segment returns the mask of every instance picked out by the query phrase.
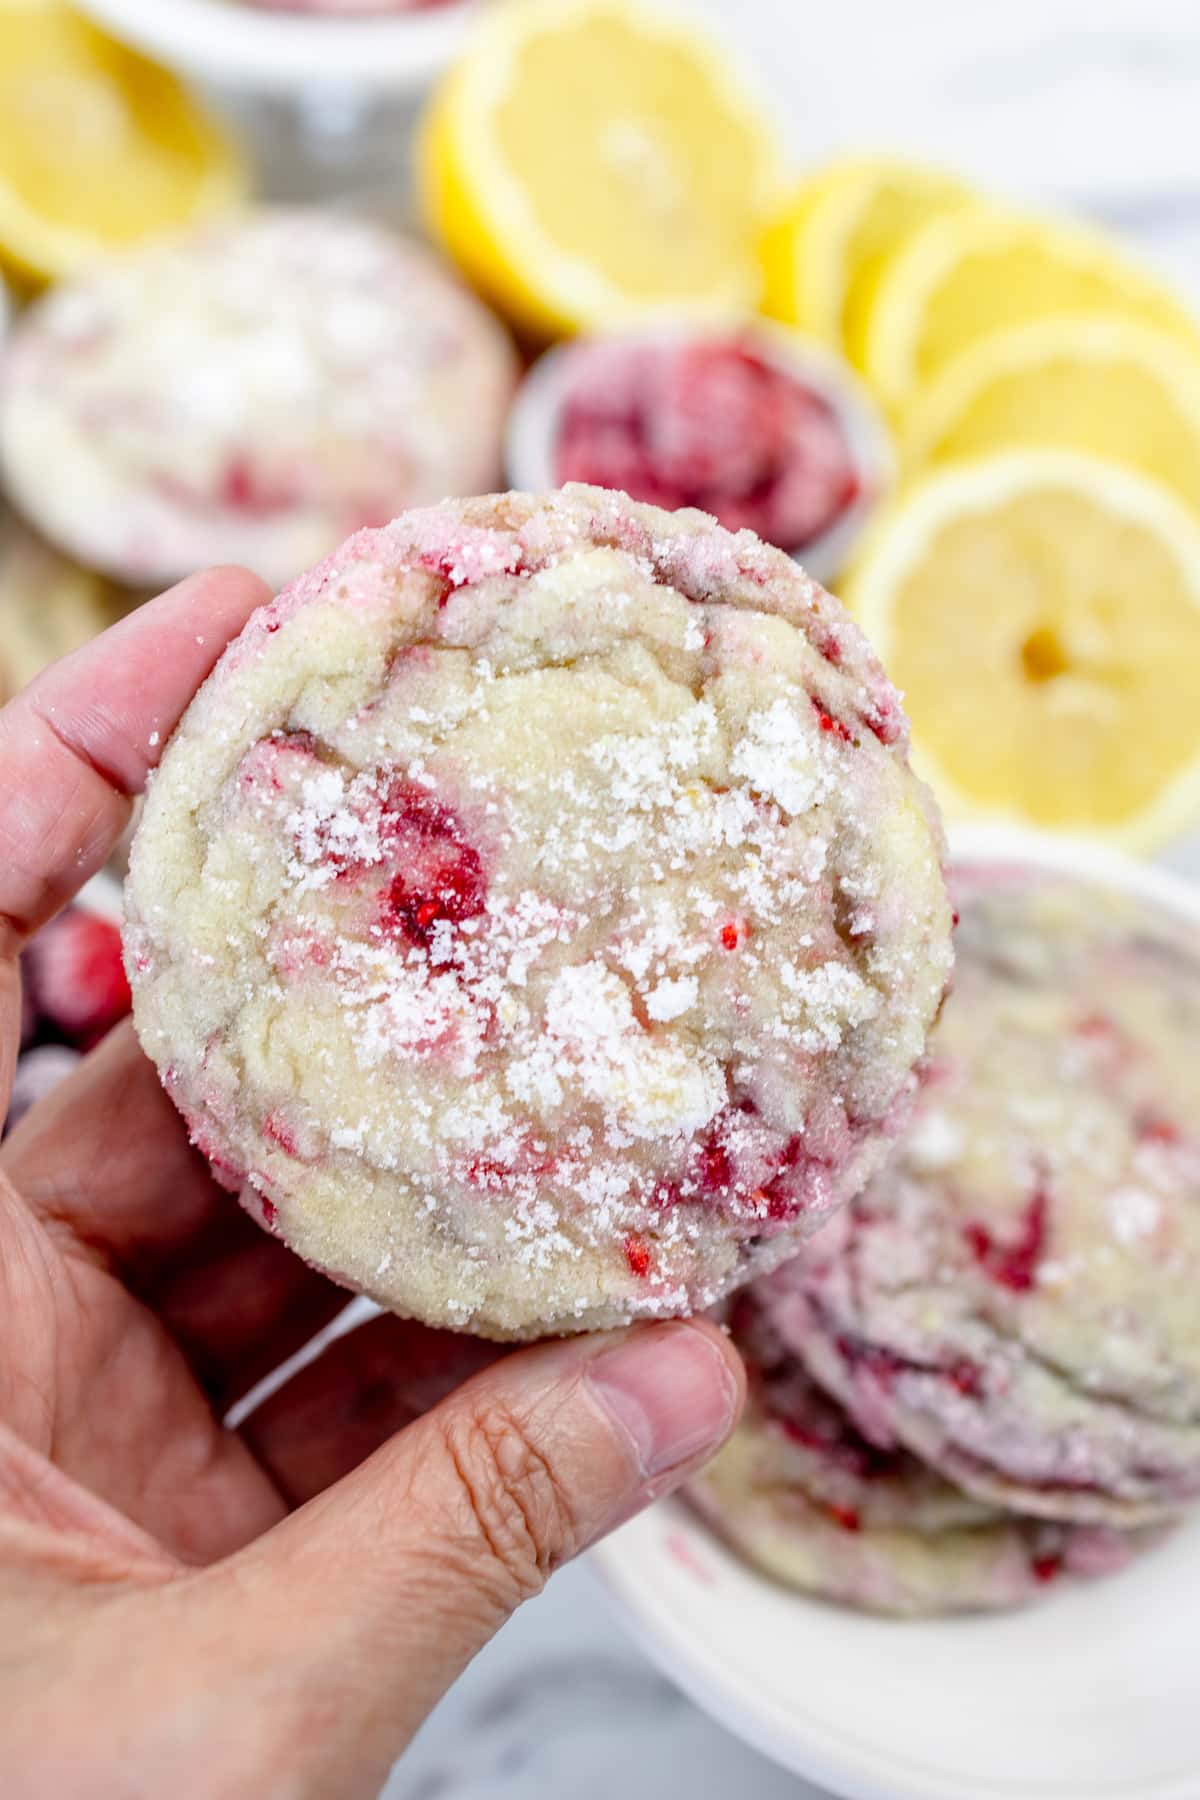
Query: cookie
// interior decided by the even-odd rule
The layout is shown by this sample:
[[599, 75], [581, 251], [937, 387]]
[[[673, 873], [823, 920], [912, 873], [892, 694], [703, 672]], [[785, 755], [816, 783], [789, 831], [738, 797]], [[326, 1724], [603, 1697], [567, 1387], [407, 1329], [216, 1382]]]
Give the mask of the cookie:
[[341, 17], [378, 17], [418, 11], [425, 11], [450, 4], [453, 0], [242, 0], [242, 4], [261, 10], [299, 14]]
[[221, 1178], [306, 1258], [394, 1310], [486, 1336], [533, 1336], [700, 1308], [783, 1255], [864, 1183], [904, 1115], [951, 958], [939, 825], [911, 770], [899, 702], [853, 623], [789, 558], [696, 513], [671, 514], [577, 487], [546, 498], [505, 495], [413, 513], [357, 538], [256, 615], [189, 709], [152, 787], [130, 861], [126, 950], [141, 1040]]
[[120, 616], [127, 603], [101, 580], [69, 562], [27, 530], [9, 514], [0, 512], [0, 705], [13, 696], [51, 662], [82, 646]]
[[425, 249], [371, 222], [330, 212], [265, 209], [150, 243], [90, 267], [28, 310], [13, 334], [0, 393], [0, 454], [13, 498], [47, 537], [78, 560], [136, 586], [160, 586], [214, 562], [244, 563], [276, 586], [287, 581], [361, 525], [381, 525], [402, 509], [494, 486], [500, 471], [502, 428], [516, 374], [514, 352], [502, 327]]
[[964, 869], [956, 882], [961, 913], [955, 986], [932, 1042], [917, 1119], [887, 1171], [764, 1293], [776, 1328], [875, 1445], [908, 1447], [980, 1498], [1048, 1517], [1128, 1523], [1169, 1514], [1200, 1492], [1200, 1328], [1195, 1300], [1200, 1261], [1200, 1136], [1196, 1106], [1200, 1008], [1200, 961], [1194, 924], [1114, 889], [1030, 868]]
[[744, 1420], [720, 1456], [688, 1484], [687, 1498], [715, 1529], [753, 1564], [784, 1584], [867, 1611], [909, 1615], [1005, 1609], [1020, 1606], [1052, 1590], [1064, 1577], [1097, 1576], [1119, 1570], [1154, 1533], [1121, 1532], [1108, 1526], [1061, 1523], [1006, 1511], [967, 1495], [903, 1449], [881, 1449], [859, 1434], [844, 1411], [821, 1391], [780, 1339], [750, 1290], [734, 1303], [732, 1327], [750, 1373], [750, 1396]]

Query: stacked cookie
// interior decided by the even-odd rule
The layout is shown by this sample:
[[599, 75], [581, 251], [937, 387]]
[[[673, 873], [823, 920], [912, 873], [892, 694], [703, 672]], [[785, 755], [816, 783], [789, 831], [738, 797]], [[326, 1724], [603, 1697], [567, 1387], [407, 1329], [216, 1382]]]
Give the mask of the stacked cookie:
[[1195, 1046], [1200, 1040], [1200, 959], [1173, 915], [1102, 888], [1033, 870], [993, 867], [962, 872], [955, 883], [961, 914], [956, 985], [932, 1040], [918, 1116], [889, 1167], [795, 1259], [743, 1295], [731, 1321], [753, 1370], [752, 1408], [733, 1445], [693, 1487], [693, 1500], [752, 1560], [793, 1584], [875, 1610], [909, 1612], [1014, 1605], [1066, 1573], [1096, 1573], [1117, 1565], [1200, 1492], [1200, 1335], [1196, 1334], [1195, 1269], [1200, 1250], [1200, 1137], [1195, 1114]]

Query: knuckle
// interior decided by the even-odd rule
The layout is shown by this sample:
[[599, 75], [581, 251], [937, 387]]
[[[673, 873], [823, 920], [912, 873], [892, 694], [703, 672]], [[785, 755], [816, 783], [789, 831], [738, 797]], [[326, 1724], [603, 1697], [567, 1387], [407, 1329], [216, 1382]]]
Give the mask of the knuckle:
[[510, 1409], [490, 1402], [456, 1414], [443, 1426], [442, 1439], [457, 1489], [474, 1567], [481, 1552], [499, 1582], [505, 1603], [515, 1603], [538, 1592], [553, 1569], [576, 1553], [580, 1537], [574, 1509], [548, 1458], [532, 1441], [525, 1425]]

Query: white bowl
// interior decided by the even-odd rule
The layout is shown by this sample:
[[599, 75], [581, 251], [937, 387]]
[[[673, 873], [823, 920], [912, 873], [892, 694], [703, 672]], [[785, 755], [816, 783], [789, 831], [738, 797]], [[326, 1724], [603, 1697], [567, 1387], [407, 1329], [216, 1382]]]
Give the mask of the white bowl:
[[[902, 1622], [856, 1614], [791, 1592], [759, 1576], [720, 1543], [682, 1503], [669, 1500], [637, 1519], [592, 1554], [634, 1635], [668, 1676], [725, 1725], [789, 1768], [852, 1800], [1196, 1800], [1200, 1793], [1200, 1710], [1196, 1689], [1196, 1621], [1200, 1616], [1200, 1513], [1115, 1576], [1060, 1590], [1019, 1613]], [[1200, 887], [1158, 869], [1038, 835], [979, 828], [951, 837], [955, 861], [1030, 863], [1105, 882], [1165, 906], [1200, 927]]]
[[[877, 406], [850, 368], [815, 340], [766, 320], [709, 326], [683, 321], [669, 321], [606, 334], [604, 341], [637, 343], [751, 337], [758, 354], [798, 379], [825, 400], [841, 427], [860, 481], [861, 492], [824, 532], [796, 552], [806, 571], [821, 582], [834, 578], [845, 565], [852, 547], [894, 478], [894, 456]], [[511, 487], [542, 493], [559, 485], [555, 457], [559, 420], [573, 381], [576, 359], [594, 339], [585, 338], [562, 343], [544, 354], [525, 377], [510, 416], [506, 442], [506, 466]]]
[[456, 54], [479, 0], [457, 0], [429, 11], [386, 18], [340, 18], [262, 11], [233, 0], [78, 0], [79, 8], [114, 35], [188, 77], [226, 87], [315, 94], [330, 89], [407, 93], [426, 86]]

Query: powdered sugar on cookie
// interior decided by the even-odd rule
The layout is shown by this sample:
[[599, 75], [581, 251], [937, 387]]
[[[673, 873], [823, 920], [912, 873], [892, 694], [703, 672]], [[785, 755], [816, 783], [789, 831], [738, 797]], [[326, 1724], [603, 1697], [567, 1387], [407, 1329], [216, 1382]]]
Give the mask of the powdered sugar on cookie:
[[[529, 1335], [700, 1306], [779, 1257], [867, 1178], [904, 1109], [950, 961], [937, 823], [908, 767], [890, 690], [851, 623], [789, 560], [696, 514], [669, 515], [580, 488], [545, 500], [510, 495], [415, 513], [358, 538], [256, 616], [196, 701], [164, 758], [133, 855], [129, 937], [141, 1033], [202, 1141], [270, 1200], [275, 1227], [306, 1256], [399, 1310], [500, 1335]], [[285, 1115], [284, 1143], [263, 1124]]]

